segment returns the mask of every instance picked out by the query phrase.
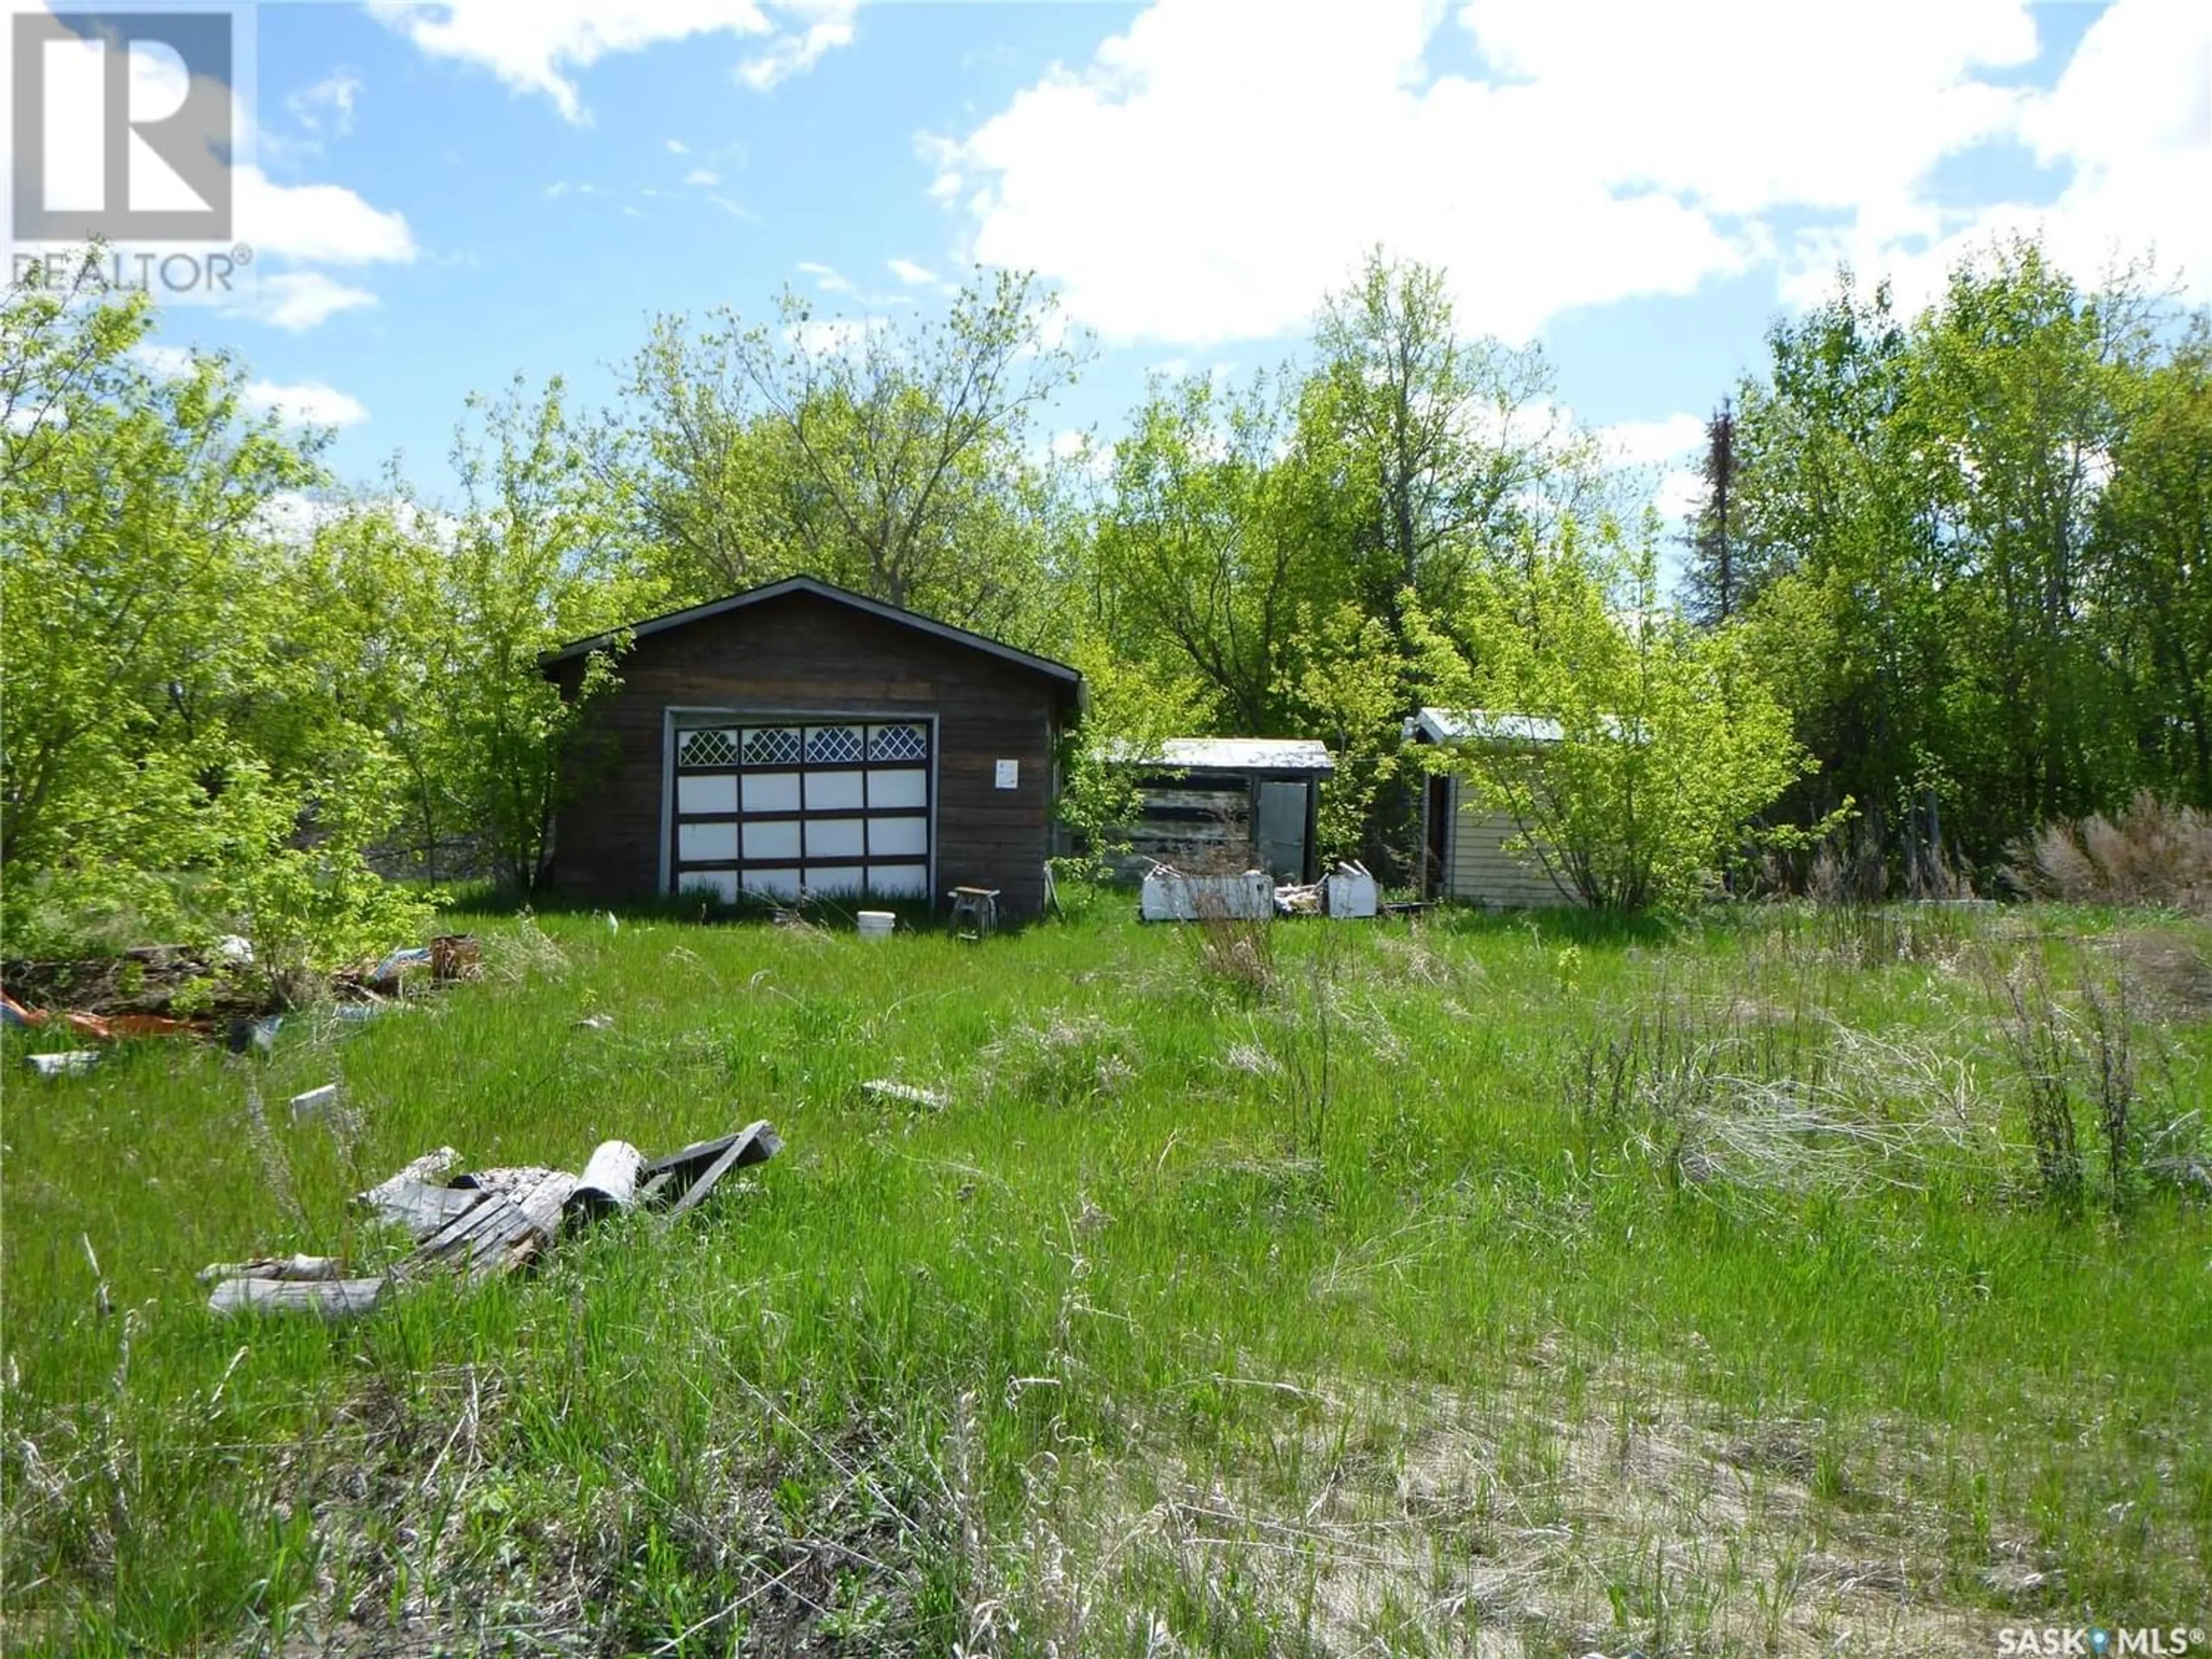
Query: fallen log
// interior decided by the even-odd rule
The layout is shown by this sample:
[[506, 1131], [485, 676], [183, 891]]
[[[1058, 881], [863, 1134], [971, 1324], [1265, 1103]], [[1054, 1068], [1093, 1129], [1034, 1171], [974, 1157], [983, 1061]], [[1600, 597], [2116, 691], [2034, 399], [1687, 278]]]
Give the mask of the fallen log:
[[637, 1175], [644, 1161], [642, 1153], [630, 1143], [617, 1139], [601, 1143], [586, 1162], [566, 1206], [569, 1214], [594, 1218], [611, 1210], [627, 1209], [635, 1202]]
[[245, 1277], [230, 1279], [216, 1285], [208, 1303], [213, 1311], [227, 1315], [253, 1311], [314, 1311], [328, 1321], [349, 1318], [369, 1312], [380, 1303], [388, 1285], [386, 1277], [364, 1279], [305, 1280]]

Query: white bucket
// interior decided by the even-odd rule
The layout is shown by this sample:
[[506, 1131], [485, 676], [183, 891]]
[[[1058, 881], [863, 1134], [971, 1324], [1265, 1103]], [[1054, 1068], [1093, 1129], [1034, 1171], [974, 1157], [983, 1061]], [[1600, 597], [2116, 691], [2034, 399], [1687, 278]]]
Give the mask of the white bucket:
[[861, 937], [874, 939], [889, 937], [893, 933], [896, 923], [896, 913], [884, 911], [862, 910], [857, 915], [858, 932]]

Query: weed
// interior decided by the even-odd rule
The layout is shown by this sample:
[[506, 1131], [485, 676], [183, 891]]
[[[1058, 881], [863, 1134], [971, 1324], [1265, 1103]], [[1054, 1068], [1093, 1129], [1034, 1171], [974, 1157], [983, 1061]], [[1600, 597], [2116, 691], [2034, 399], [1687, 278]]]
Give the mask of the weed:
[[2020, 1073], [2022, 1098], [2041, 1195], [2068, 1216], [2081, 1212], [2085, 1188], [2085, 1171], [2075, 1121], [2072, 1078], [2075, 1048], [2064, 1012], [2055, 1002], [2040, 958], [2032, 957], [2006, 980], [2004, 988], [2009, 1014], [2005, 1032]]
[[2162, 905], [2201, 914], [2212, 913], [2212, 813], [2178, 803], [2164, 802], [2145, 791], [2114, 817], [2096, 815], [2077, 821], [2048, 825], [2012, 850], [2009, 876], [2016, 888], [2029, 893], [2078, 902]]

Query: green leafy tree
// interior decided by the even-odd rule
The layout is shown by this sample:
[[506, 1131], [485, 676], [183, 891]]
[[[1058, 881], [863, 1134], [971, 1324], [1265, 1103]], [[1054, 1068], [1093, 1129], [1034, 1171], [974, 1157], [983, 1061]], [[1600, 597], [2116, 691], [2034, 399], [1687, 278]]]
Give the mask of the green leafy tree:
[[173, 373], [138, 351], [155, 320], [145, 303], [100, 293], [88, 258], [76, 286], [52, 287], [36, 272], [11, 289], [0, 319], [0, 691], [6, 722], [0, 757], [0, 860], [5, 860], [9, 937], [64, 947], [98, 915], [122, 916], [143, 934], [248, 929], [272, 975], [300, 962], [337, 960], [368, 927], [409, 923], [420, 911], [368, 872], [362, 855], [389, 821], [394, 801], [379, 732], [354, 724], [331, 696], [337, 683], [326, 620], [302, 598], [299, 568], [270, 529], [270, 510], [281, 494], [318, 483], [315, 434], [299, 439], [242, 410], [242, 373], [224, 358], [199, 355]]
[[0, 475], [0, 596], [8, 641], [0, 675], [7, 715], [0, 856], [9, 866], [99, 860], [170, 823], [184, 836], [236, 747], [225, 714], [264, 689], [274, 670], [263, 612], [271, 594], [254, 567], [258, 514], [270, 495], [316, 477], [311, 450], [241, 411], [237, 373], [219, 358], [198, 357], [183, 374], [157, 374], [133, 354], [154, 322], [143, 301], [106, 301], [27, 283], [12, 290], [0, 326], [0, 381], [11, 419], [0, 431], [7, 462]]
[[1195, 726], [1259, 735], [1278, 732], [1284, 714], [1279, 683], [1297, 618], [1298, 549], [1285, 530], [1276, 460], [1287, 431], [1287, 414], [1264, 379], [1241, 393], [1218, 390], [1208, 376], [1194, 375], [1176, 383], [1158, 383], [1114, 454], [1109, 498], [1099, 515], [1089, 562], [1094, 622], [1126, 656], [1170, 678], [1205, 689]]
[[1085, 348], [1065, 332], [1054, 300], [1027, 276], [1003, 273], [961, 291], [941, 321], [896, 324], [883, 317], [826, 318], [788, 291], [765, 326], [722, 308], [697, 326], [682, 317], [663, 317], [632, 368], [627, 418], [605, 435], [602, 464], [625, 498], [642, 543], [663, 560], [672, 589], [687, 600], [709, 598], [803, 570], [889, 602], [1012, 640], [1034, 641], [1047, 605], [1036, 498], [1042, 469], [1030, 459], [1030, 423], [1041, 406], [1076, 377]]
[[1790, 734], [1789, 717], [1747, 659], [1747, 635], [1736, 627], [1700, 630], [1659, 606], [1652, 529], [1632, 548], [1608, 528], [1587, 547], [1571, 521], [1554, 542], [1530, 555], [1522, 570], [1475, 581], [1459, 627], [1448, 633], [1413, 612], [1431, 698], [1449, 707], [1489, 714], [1496, 727], [1488, 738], [1425, 749], [1423, 763], [1460, 777], [1480, 804], [1510, 813], [1519, 830], [1510, 845], [1537, 860], [1562, 888], [1595, 908], [1630, 912], [1690, 902], [1753, 836], [1754, 822], [1813, 763]]
[[567, 792], [583, 784], [590, 705], [615, 684], [614, 663], [624, 644], [617, 631], [605, 651], [593, 652], [567, 695], [544, 674], [540, 658], [551, 647], [616, 629], [665, 602], [659, 576], [630, 557], [611, 503], [566, 411], [564, 386], [557, 377], [533, 398], [519, 378], [500, 398], [471, 398], [477, 428], [457, 434], [453, 460], [463, 489], [463, 511], [440, 546], [445, 625], [431, 645], [429, 755], [459, 794], [459, 816], [477, 833], [499, 878], [524, 890], [542, 885], [550, 871], [554, 820]]
[[1846, 276], [1834, 300], [1773, 332], [1771, 374], [1744, 387], [1735, 443], [1744, 615], [1759, 638], [1756, 658], [1797, 717], [1799, 734], [1824, 765], [1787, 803], [1799, 818], [1818, 816], [1846, 793], [1862, 800], [1876, 835], [1901, 842], [1911, 871], [1941, 829], [1945, 850], [1984, 867], [2036, 823], [2117, 804], [2148, 780], [2143, 744], [2113, 741], [2154, 721], [2142, 707], [2159, 674], [2131, 675], [2130, 662], [2157, 659], [2142, 631], [2112, 625], [2136, 604], [2130, 585], [2157, 565], [2131, 563], [2128, 550], [2156, 532], [2138, 514], [2122, 525], [2099, 505], [2141, 409], [2161, 331], [2161, 308], [2131, 270], [2087, 291], [2057, 271], [2033, 242], [1997, 245], [1961, 263], [1938, 301], [1915, 319], [1898, 316], [1884, 288], [1861, 298]]
[[1435, 617], [1450, 617], [1475, 576], [1583, 503], [1597, 480], [1595, 444], [1562, 413], [1550, 368], [1537, 348], [1511, 349], [1490, 337], [1461, 335], [1441, 269], [1389, 259], [1378, 251], [1370, 255], [1352, 284], [1326, 300], [1315, 333], [1317, 362], [1301, 398], [1297, 459], [1322, 488], [1308, 496], [1325, 514], [1350, 578], [1347, 596], [1395, 627], [1402, 596], [1409, 594]]
[[2170, 359], [2145, 377], [2130, 428], [2112, 450], [2112, 484], [2099, 496], [2095, 532], [2100, 552], [2090, 600], [2099, 637], [2129, 689], [2136, 743], [2149, 783], [2200, 806], [2212, 806], [2212, 323], [2201, 316]]

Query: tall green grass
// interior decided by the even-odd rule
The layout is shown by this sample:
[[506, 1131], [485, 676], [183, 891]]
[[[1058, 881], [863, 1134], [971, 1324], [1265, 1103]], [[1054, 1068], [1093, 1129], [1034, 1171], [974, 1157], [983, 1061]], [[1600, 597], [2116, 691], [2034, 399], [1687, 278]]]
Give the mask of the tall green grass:
[[[1058, 1651], [1813, 1651], [1845, 1631], [1873, 1650], [1988, 1652], [2004, 1622], [2202, 1623], [2212, 1549], [2212, 1224], [2188, 1188], [2185, 1121], [2120, 1202], [2051, 1203], [2040, 1182], [2008, 986], [2030, 961], [2045, 977], [2052, 1052], [2090, 1056], [2081, 987], [2109, 986], [2142, 925], [2116, 912], [1748, 912], [1670, 929], [1567, 915], [1275, 927], [1259, 965], [1205, 928], [1142, 929], [1101, 905], [1086, 917], [988, 940], [484, 914], [488, 975], [358, 1030], [295, 1015], [266, 1059], [137, 1044], [87, 1077], [37, 1083], [8, 1039], [4, 1136], [5, 1629], [10, 1650], [487, 1650]], [[665, 1150], [766, 1115], [787, 1150], [678, 1224], [627, 1216], [564, 1243], [534, 1275], [473, 1289], [427, 1285], [354, 1325], [212, 1317], [195, 1268], [295, 1249], [377, 1262], [399, 1249], [347, 1210], [346, 1195], [441, 1143], [474, 1164], [576, 1164], [606, 1136]], [[2143, 1138], [2202, 1103], [2212, 1043], [2204, 1009], [2145, 985], [2130, 1001]], [[939, 1113], [874, 1100], [860, 1085], [888, 1075], [948, 1094]], [[344, 1112], [295, 1124], [283, 1103], [337, 1079]], [[2074, 1098], [2093, 1152], [2100, 1121], [2085, 1070]]]

